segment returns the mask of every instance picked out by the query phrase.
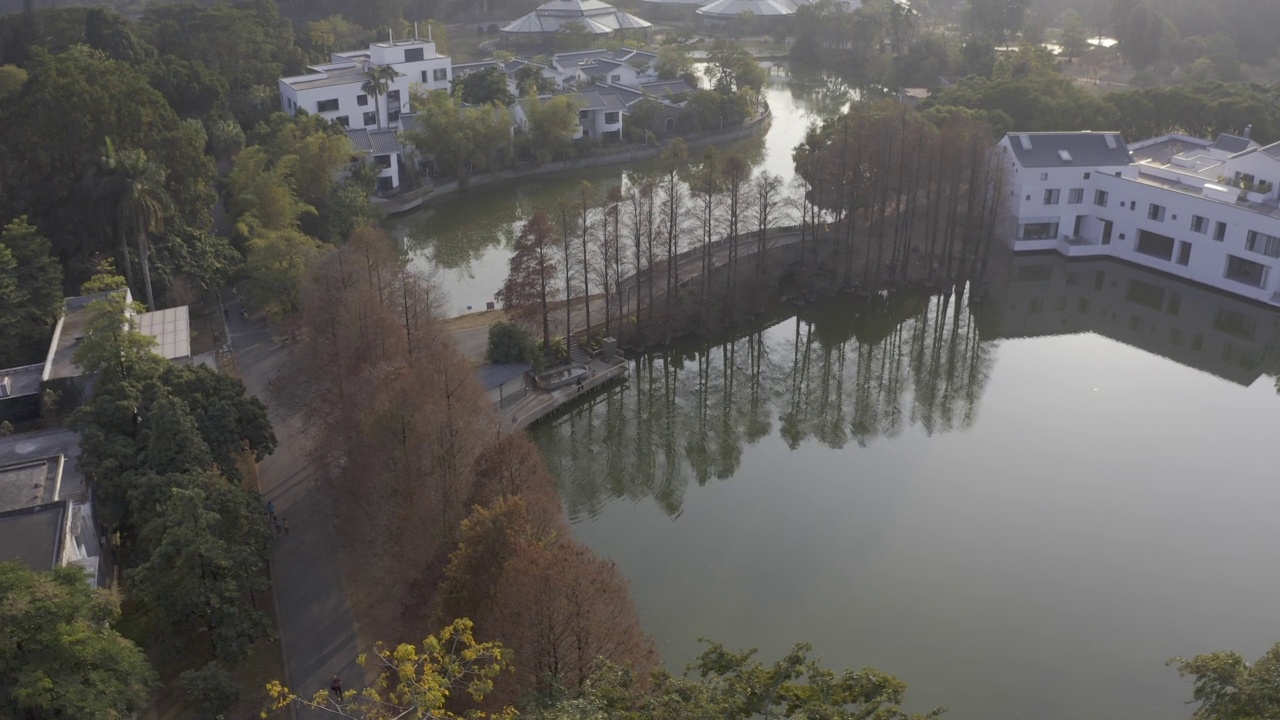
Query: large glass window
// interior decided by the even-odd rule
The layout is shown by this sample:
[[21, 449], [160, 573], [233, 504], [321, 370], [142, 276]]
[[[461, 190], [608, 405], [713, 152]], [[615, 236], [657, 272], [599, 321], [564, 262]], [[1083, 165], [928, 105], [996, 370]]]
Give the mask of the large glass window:
[[1098, 190], [1095, 193], [1094, 204], [1098, 206], [1105, 207], [1108, 205], [1109, 195], [1106, 191]]
[[375, 125], [377, 122], [377, 117], [376, 112], [370, 111], [363, 114], [363, 124], [366, 126]]
[[1163, 221], [1165, 217], [1165, 207], [1157, 204], [1149, 204], [1148, 219], [1156, 221]]
[[1250, 251], [1265, 255], [1269, 257], [1280, 257], [1280, 237], [1277, 237], [1255, 231], [1249, 231], [1246, 241], [1246, 249]]
[[1193, 215], [1191, 223], [1191, 229], [1195, 232], [1203, 234], [1207, 232], [1208, 226], [1208, 222], [1207, 218], [1197, 215]]
[[410, 48], [405, 50], [404, 62], [413, 62], [422, 61], [424, 58], [424, 48]]
[[448, 68], [437, 68], [433, 70], [433, 80], [439, 82], [448, 80]]
[[1268, 269], [1265, 265], [1229, 254], [1226, 270], [1224, 274], [1224, 278], [1259, 288], [1265, 287], [1268, 273]]
[[1050, 218], [1025, 218], [1020, 221], [1018, 228], [1018, 240], [1033, 240], [1054, 239], [1058, 237], [1059, 218], [1054, 217]]
[[1135, 250], [1139, 253], [1167, 261], [1173, 258], [1174, 242], [1173, 238], [1142, 230], [1139, 234], [1138, 240]]
[[1084, 188], [1074, 188], [1069, 190], [1068, 204], [1082, 204], [1083, 200]]
[[339, 99], [329, 99], [327, 100], [322, 100], [317, 102], [317, 112], [324, 112], [335, 111], [339, 109]]
[[1060, 190], [1056, 189], [1046, 189], [1044, 193], [1044, 205], [1055, 205], [1059, 203], [1060, 194]]

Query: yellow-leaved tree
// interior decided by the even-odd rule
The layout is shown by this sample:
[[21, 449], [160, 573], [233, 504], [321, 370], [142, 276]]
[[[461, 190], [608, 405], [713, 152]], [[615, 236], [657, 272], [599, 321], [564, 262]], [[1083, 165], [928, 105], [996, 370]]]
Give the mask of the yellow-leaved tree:
[[310, 698], [301, 697], [276, 680], [266, 685], [273, 702], [261, 715], [266, 719], [270, 711], [282, 709], [293, 703], [339, 717], [365, 720], [445, 720], [458, 718], [504, 720], [514, 720], [518, 715], [513, 708], [505, 707], [495, 713], [472, 709], [458, 713], [449, 707], [451, 696], [462, 695], [478, 703], [493, 690], [494, 680], [511, 663], [511, 651], [496, 642], [479, 643], [474, 639], [471, 620], [462, 618], [422, 641], [421, 647], [403, 643], [392, 649], [378, 642], [372, 656], [360, 655], [356, 662], [363, 667], [372, 660], [380, 670], [377, 680], [367, 688], [347, 690], [339, 697], [323, 689]]

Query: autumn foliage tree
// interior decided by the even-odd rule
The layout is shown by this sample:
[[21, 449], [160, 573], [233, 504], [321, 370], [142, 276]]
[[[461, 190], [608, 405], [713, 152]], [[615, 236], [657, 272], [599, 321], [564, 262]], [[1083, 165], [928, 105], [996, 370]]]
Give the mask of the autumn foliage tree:
[[503, 306], [516, 321], [527, 326], [533, 326], [540, 322], [544, 348], [550, 345], [549, 303], [558, 296], [557, 268], [554, 256], [554, 232], [549, 218], [545, 212], [538, 211], [524, 223], [516, 240], [513, 254], [509, 262], [509, 274], [499, 294]]

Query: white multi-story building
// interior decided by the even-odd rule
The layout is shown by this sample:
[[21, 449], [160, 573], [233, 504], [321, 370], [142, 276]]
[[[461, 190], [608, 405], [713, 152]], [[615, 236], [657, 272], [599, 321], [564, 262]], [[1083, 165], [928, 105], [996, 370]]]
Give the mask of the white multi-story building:
[[1182, 135], [1169, 135], [1129, 145], [1116, 133], [1078, 132], [1070, 133], [1010, 133], [996, 145], [1005, 167], [1009, 214], [1017, 227], [1009, 235], [1015, 251], [1055, 250], [1066, 256], [1111, 256], [1264, 302], [1280, 303], [1280, 143], [1262, 147], [1245, 136], [1221, 135], [1216, 142]]
[[[279, 79], [282, 109], [292, 115], [302, 109], [353, 129], [396, 129], [400, 127], [400, 115], [409, 111], [409, 88], [416, 83], [428, 90], [449, 89], [452, 78], [450, 57], [437, 54], [433, 40], [416, 38], [371, 44], [367, 50], [333, 53], [330, 63], [308, 67], [311, 73]], [[371, 95], [364, 90], [369, 71], [376, 67], [389, 67], [395, 71], [395, 77], [388, 82], [385, 94], [379, 96]]]
[[[279, 82], [282, 110], [294, 116], [300, 109], [348, 127], [348, 135], [356, 149], [378, 168], [377, 189], [381, 192], [397, 191], [400, 187], [404, 157], [395, 131], [403, 128], [402, 116], [410, 113], [410, 85], [420, 85], [426, 90], [451, 89], [452, 65], [449, 57], [438, 54], [429, 32], [426, 40], [416, 37], [412, 39], [371, 44], [368, 49], [334, 53], [330, 63], [311, 66], [307, 75], [280, 78]], [[364, 90], [372, 69], [390, 67], [395, 73], [388, 79], [385, 94], [371, 94]]]

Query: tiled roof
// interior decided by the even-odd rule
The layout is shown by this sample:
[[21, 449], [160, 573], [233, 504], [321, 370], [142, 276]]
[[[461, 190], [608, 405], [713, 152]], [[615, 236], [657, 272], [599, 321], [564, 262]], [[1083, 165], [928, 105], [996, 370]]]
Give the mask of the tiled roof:
[[347, 134], [356, 150], [377, 155], [399, 153], [401, 149], [395, 131], [389, 130], [348, 129]]
[[153, 351], [170, 360], [185, 358], [191, 356], [189, 311], [188, 305], [140, 314], [138, 318], [138, 328], [141, 333], [149, 336], [157, 340]]
[[1068, 132], [1064, 133], [1011, 133], [1007, 136], [1013, 152], [1023, 167], [1064, 167], [1071, 166], [1094, 167], [1123, 166], [1131, 163], [1130, 153], [1121, 135], [1117, 133], [1089, 132]]

